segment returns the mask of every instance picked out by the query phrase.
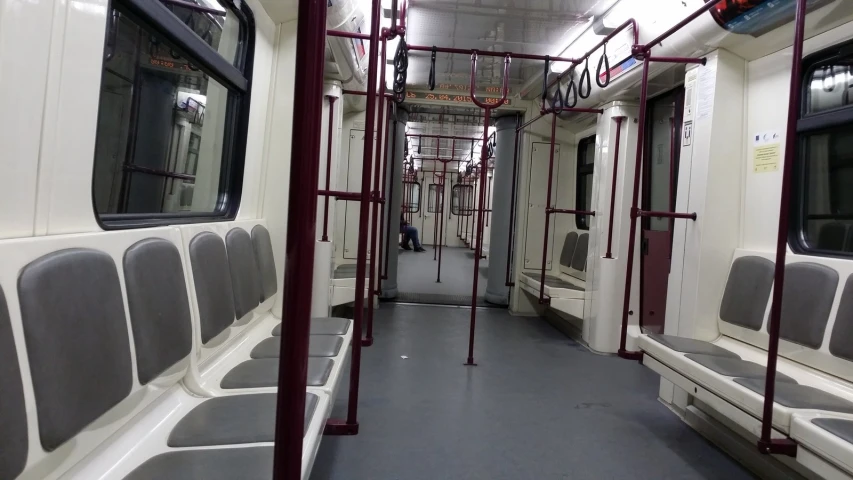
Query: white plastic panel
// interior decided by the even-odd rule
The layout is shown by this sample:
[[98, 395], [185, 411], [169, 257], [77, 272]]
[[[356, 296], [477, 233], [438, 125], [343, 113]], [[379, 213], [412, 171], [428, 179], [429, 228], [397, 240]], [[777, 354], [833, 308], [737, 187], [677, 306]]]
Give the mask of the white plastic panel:
[[[540, 142], [533, 142], [529, 165], [527, 213], [527, 224], [524, 257], [524, 269], [541, 269], [542, 252], [547, 196], [548, 171], [550, 151], [550, 143]], [[559, 144], [554, 146], [554, 159], [553, 176], [551, 186], [552, 192], [551, 199], [553, 205], [559, 197], [560, 148]], [[553, 220], [549, 229], [548, 254], [546, 258], [546, 270], [551, 270], [554, 253], [555, 226]]]

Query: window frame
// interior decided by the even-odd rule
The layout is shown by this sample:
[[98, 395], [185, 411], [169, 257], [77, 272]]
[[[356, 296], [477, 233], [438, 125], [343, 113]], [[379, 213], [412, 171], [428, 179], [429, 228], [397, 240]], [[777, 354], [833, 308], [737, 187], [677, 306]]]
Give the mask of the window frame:
[[[245, 2], [237, 3], [233, 0], [218, 0], [241, 22], [240, 43], [235, 58], [239, 68], [217, 52], [169, 10], [168, 6], [160, 0], [110, 0], [105, 18], [105, 44], [102, 52], [100, 93], [103, 89], [107, 58], [105, 52], [109, 42], [112, 11], [116, 9], [141, 28], [157, 36], [182, 56], [189, 59], [203, 72], [228, 90], [221, 154], [221, 167], [218, 190], [219, 194], [213, 212], [98, 213], [95, 201], [95, 181], [91, 185], [92, 209], [96, 221], [103, 230], [115, 230], [170, 225], [229, 221], [236, 218], [241, 202], [248, 134], [256, 34], [256, 26], [253, 12]], [[96, 166], [93, 160], [92, 171], [93, 180]]]
[[[801, 95], [796, 128], [796, 155], [792, 179], [789, 212], [788, 245], [794, 253], [803, 255], [849, 259], [853, 257], [853, 252], [822, 249], [810, 246], [806, 240], [806, 234], [808, 218], [807, 205], [809, 170], [808, 162], [804, 160], [807, 154], [807, 138], [813, 135], [845, 127], [853, 127], [853, 104], [815, 113], [808, 113], [810, 78], [820, 64], [844, 55], [848, 56], [853, 55], [853, 39], [823, 49], [805, 57], [802, 61], [802, 72], [800, 80]], [[838, 218], [850, 215], [838, 214]]]
[[[581, 194], [581, 184], [585, 181], [587, 176], [592, 176], [594, 173], [595, 161], [585, 166], [582, 162], [587, 148], [595, 148], [596, 139], [596, 135], [594, 134], [583, 138], [578, 143], [576, 160], [575, 209], [590, 211], [592, 205], [586, 205], [586, 196]], [[575, 225], [580, 230], [589, 230], [591, 222], [589, 215], [585, 215], [575, 214]]]
[[470, 191], [468, 192], [473, 204], [473, 184], [457, 183], [451, 189], [451, 200], [450, 211], [451, 215], [463, 217], [471, 216], [474, 209], [470, 208], [465, 209], [461, 208], [460, 202], [457, 202], [454, 209], [453, 197], [461, 199], [462, 195], [453, 195], [454, 191], [460, 191], [467, 188]]
[[[419, 213], [421, 210], [421, 200], [422, 194], [421, 183], [416, 180], [404, 180], [403, 183], [404, 187], [402, 192], [404, 196], [403, 201], [403, 208], [405, 209], [405, 213], [410, 214]], [[410, 197], [415, 200], [414, 204], [408, 202], [408, 198], [405, 197], [407, 190], [415, 187], [406, 187], [407, 184], [412, 185], [417, 185], [417, 195]], [[408, 209], [413, 205], [417, 206], [413, 211]]]
[[444, 188], [444, 184], [430, 183], [428, 186], [428, 192], [427, 213], [438, 214], [442, 214], [444, 202], [443, 203]]

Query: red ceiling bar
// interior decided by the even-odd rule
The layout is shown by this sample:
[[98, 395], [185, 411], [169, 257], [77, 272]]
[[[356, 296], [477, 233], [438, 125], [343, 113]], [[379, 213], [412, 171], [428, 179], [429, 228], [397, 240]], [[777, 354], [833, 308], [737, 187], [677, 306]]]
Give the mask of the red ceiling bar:
[[595, 211], [579, 210], [571, 209], [546, 208], [546, 214], [566, 214], [585, 215], [594, 216], [596, 215]]
[[462, 137], [458, 136], [438, 135], [416, 134], [411, 134], [407, 133], [406, 137], [431, 138], [440, 139], [453, 140], [476, 141], [482, 140], [478, 137]]
[[336, 200], [353, 201], [361, 201], [361, 197], [360, 193], [356, 192], [339, 191], [331, 190], [318, 190], [317, 195], [327, 197], [331, 196], [336, 197]]
[[[671, 36], [673, 34], [687, 25], [704, 13], [710, 10], [720, 3], [719, 1], [712, 1], [705, 4], [687, 17], [663, 33], [653, 40], [647, 43], [642, 49], [647, 53], [652, 48]], [[639, 42], [635, 40], [635, 44], [636, 46]]]
[[[511, 267], [513, 252], [514, 211], [516, 207], [515, 203], [517, 176], [518, 151], [519, 130], [517, 126], [515, 133], [513, 159], [512, 182], [510, 199], [509, 220], [508, 236], [506, 269], [505, 286], [511, 287], [516, 285], [511, 279]], [[517, 117], [517, 125], [520, 117]]]
[[[371, 196], [371, 164], [373, 160], [373, 139], [375, 124], [377, 97], [377, 71], [381, 10], [381, 0], [372, 0], [371, 11], [371, 21], [368, 58], [367, 99], [365, 126], [365, 138], [362, 165], [362, 178], [360, 192], [359, 217], [359, 231], [357, 249], [354, 312], [354, 337], [351, 347], [351, 365], [349, 391], [346, 420], [331, 419], [327, 420], [325, 433], [339, 435], [354, 435], [358, 433], [359, 427], [357, 418], [358, 408], [358, 396], [362, 343], [361, 338], [364, 313], [364, 299], [367, 251], [368, 247], [368, 224]], [[370, 292], [369, 298], [372, 304], [373, 292]], [[322, 49], [319, 58], [323, 56]], [[308, 299], [310, 307], [310, 294]]]
[[370, 34], [366, 34], [358, 32], [352, 32], [333, 30], [329, 30], [326, 32], [328, 36], [345, 38], [356, 39], [371, 41], [372, 39]]
[[367, 96], [367, 92], [348, 89], [342, 89], [342, 94], [346, 95], [363, 96]]
[[515, 53], [511, 52], [483, 51], [471, 49], [464, 49], [445, 47], [422, 46], [416, 45], [407, 45], [410, 51], [415, 51], [432, 52], [434, 48], [436, 52], [456, 54], [473, 55], [497, 57], [510, 57], [519, 59], [538, 60], [544, 60], [548, 57], [552, 61], [573, 62], [577, 62], [577, 59], [560, 57], [549, 57], [542, 55]]
[[301, 93], [294, 98], [292, 129], [292, 155], [305, 161], [291, 162], [288, 196], [290, 205], [300, 205], [287, 216], [287, 232], [284, 267], [282, 319], [281, 350], [278, 366], [278, 392], [276, 403], [273, 480], [292, 480], [301, 477], [305, 403], [307, 376], [317, 212], [322, 101], [322, 68], [325, 45], [326, 5], [325, 0], [299, 0], [297, 29], [296, 64], [302, 66], [295, 74], [295, 90]]
[[804, 37], [804, 28], [807, 0], [797, 0], [795, 22], [795, 35], [793, 44], [792, 67], [790, 82], [785, 152], [780, 200], [773, 292], [768, 328], [769, 338], [764, 400], [761, 430], [761, 436], [757, 444], [759, 451], [765, 454], [782, 454], [795, 457], [797, 453], [797, 444], [790, 439], [771, 439], [781, 317], [782, 298], [784, 287], [790, 205], [791, 184], [798, 143], [796, 128], [801, 98], [801, 91], [800, 87]]
[[[377, 128], [380, 134], [376, 144], [373, 172], [373, 193], [375, 200], [372, 205], [370, 232], [370, 251], [375, 261], [379, 256], [378, 251], [378, 233], [379, 227], [378, 216], [380, 192], [380, 174], [382, 155], [385, 139], [382, 135], [385, 109], [386, 101], [379, 100]], [[367, 307], [367, 323], [365, 337], [362, 341], [363, 346], [371, 346], [373, 342], [373, 328], [374, 306], [373, 296], [376, 290], [376, 280], [377, 266], [375, 262], [370, 265], [368, 284], [368, 292], [370, 292], [370, 300]], [[384, 29], [382, 31], [380, 66], [379, 78], [382, 84], [379, 91], [384, 92], [386, 87], [384, 83], [387, 51], [387, 42], [388, 30]], [[384, 132], [387, 136], [387, 124]]]
[[611, 190], [610, 206], [608, 224], [609, 222], [608, 231], [606, 254], [604, 258], [612, 259], [612, 243], [615, 203], [615, 199], [617, 180], [620, 142], [622, 122], [627, 118], [623, 116], [613, 118], [616, 122], [616, 134], [614, 150], [614, 157]]
[[547, 186], [546, 192], [546, 204], [544, 225], [543, 247], [540, 278], [540, 289], [538, 303], [542, 305], [546, 305], [550, 304], [550, 298], [546, 299], [544, 294], [548, 240], [550, 225], [550, 216], [548, 210], [551, 209], [553, 172], [556, 131], [557, 113], [552, 113], [553, 116], [552, 121], [549, 152], [549, 162]]
[[[327, 157], [325, 177], [325, 186], [326, 192], [330, 190], [332, 155], [333, 136], [334, 130], [334, 104], [337, 98], [333, 96], [327, 96], [329, 103], [329, 114], [328, 119], [329, 123], [327, 137]], [[328, 227], [329, 205], [329, 199], [327, 194], [324, 198], [323, 230], [322, 241], [327, 242], [328, 241]]]
[[485, 103], [478, 100], [475, 93], [476, 87], [476, 69], [478, 54], [475, 50], [471, 56], [470, 95], [473, 103], [484, 110], [483, 138], [480, 161], [480, 183], [479, 208], [476, 235], [477, 239], [473, 273], [472, 299], [469, 334], [468, 356], [465, 365], [475, 366], [474, 357], [474, 343], [479, 272], [479, 265], [482, 252], [483, 223], [485, 203], [484, 199], [486, 179], [488, 168], [488, 146], [490, 119], [492, 109], [497, 108], [505, 103], [509, 92], [509, 82], [510, 54], [505, 54], [504, 59], [502, 90], [502, 97], [495, 103]]

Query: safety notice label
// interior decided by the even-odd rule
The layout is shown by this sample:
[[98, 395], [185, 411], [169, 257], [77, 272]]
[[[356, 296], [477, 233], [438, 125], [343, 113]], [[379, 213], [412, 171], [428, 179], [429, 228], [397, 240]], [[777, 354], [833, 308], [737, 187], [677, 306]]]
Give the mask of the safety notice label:
[[756, 133], [753, 137], [753, 143], [752, 154], [754, 173], [762, 173], [778, 171], [781, 157], [781, 138], [777, 132], [762, 132]]

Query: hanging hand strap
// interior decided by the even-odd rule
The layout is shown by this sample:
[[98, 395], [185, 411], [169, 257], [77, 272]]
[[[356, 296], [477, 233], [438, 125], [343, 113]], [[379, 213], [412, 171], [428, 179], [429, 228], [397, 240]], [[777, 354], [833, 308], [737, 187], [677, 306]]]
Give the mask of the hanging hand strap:
[[[591, 93], [591, 76], [589, 68], [589, 57], [587, 56], [585, 63], [585, 67], [581, 75], [580, 79], [578, 83], [578, 94], [580, 98], [585, 99], [589, 97]], [[584, 90], [584, 86], [586, 87]]]
[[405, 99], [408, 62], [408, 47], [405, 41], [405, 38], [401, 38], [395, 53], [394, 62], [394, 78], [393, 89], [394, 99], [397, 104], [401, 104]]
[[[606, 49], [606, 42], [603, 46], [603, 53], [598, 63], [597, 70], [596, 81], [597, 85], [601, 88], [606, 88], [609, 84], [611, 80], [609, 58], [608, 60]], [[604, 76], [604, 80], [602, 81], [602, 76]], [[602, 73], [602, 66], [604, 71]]]
[[431, 53], [431, 65], [428, 82], [429, 86], [429, 90], [432, 91], [435, 89], [435, 76], [437, 48], [433, 45]]

